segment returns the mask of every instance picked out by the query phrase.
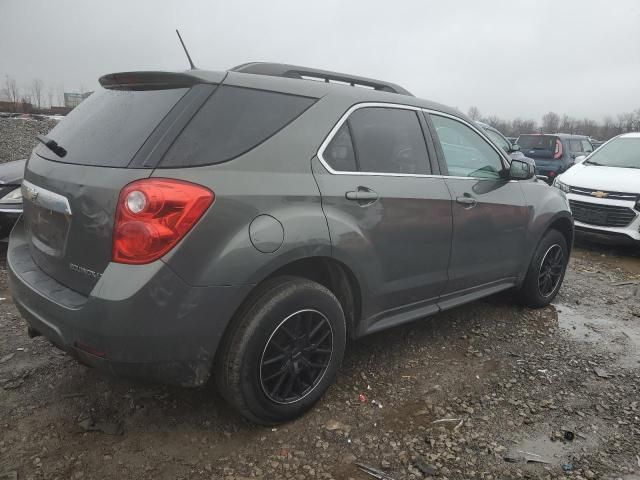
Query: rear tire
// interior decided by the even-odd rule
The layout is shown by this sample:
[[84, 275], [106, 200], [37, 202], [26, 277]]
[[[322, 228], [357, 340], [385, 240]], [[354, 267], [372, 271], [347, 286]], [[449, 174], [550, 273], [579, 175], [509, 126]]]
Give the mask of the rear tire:
[[557, 294], [562, 284], [569, 258], [569, 251], [565, 237], [558, 230], [549, 230], [543, 237], [535, 251], [524, 281], [518, 293], [521, 303], [532, 308], [539, 308], [549, 305]]
[[292, 420], [308, 410], [319, 400], [334, 380], [343, 358], [346, 340], [346, 326], [343, 310], [335, 295], [324, 286], [303, 278], [287, 276], [271, 279], [253, 293], [238, 313], [221, 343], [221, 348], [216, 362], [214, 374], [219, 391], [229, 404], [249, 420], [266, 425], [273, 425]]

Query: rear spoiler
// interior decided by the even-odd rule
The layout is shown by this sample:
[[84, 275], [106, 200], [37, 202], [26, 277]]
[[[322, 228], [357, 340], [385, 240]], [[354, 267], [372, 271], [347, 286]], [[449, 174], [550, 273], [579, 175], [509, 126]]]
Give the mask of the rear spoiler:
[[192, 74], [186, 72], [182, 73], [151, 71], [142, 71], [140, 72], [124, 72], [108, 74], [99, 78], [99, 82], [103, 88], [114, 90], [156, 90], [180, 88], [188, 88], [201, 83], [209, 83], [204, 79]]

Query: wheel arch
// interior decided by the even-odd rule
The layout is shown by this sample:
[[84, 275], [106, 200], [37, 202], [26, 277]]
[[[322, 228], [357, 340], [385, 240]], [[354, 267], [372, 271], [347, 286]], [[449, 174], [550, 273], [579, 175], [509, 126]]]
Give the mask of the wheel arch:
[[569, 252], [571, 252], [575, 235], [573, 221], [571, 217], [563, 215], [557, 215], [548, 225], [542, 234], [539, 240], [540, 241], [548, 231], [552, 230], [556, 230], [560, 232], [564, 237], [566, 241]]
[[281, 266], [273, 271], [262, 280], [255, 288], [259, 288], [262, 283], [276, 277], [288, 275], [301, 277], [318, 283], [324, 286], [334, 294], [340, 303], [344, 311], [347, 328], [347, 335], [353, 339], [357, 334], [357, 328], [360, 320], [362, 309], [362, 296], [360, 283], [355, 274], [347, 265], [331, 257], [323, 256], [315, 256], [298, 259]]

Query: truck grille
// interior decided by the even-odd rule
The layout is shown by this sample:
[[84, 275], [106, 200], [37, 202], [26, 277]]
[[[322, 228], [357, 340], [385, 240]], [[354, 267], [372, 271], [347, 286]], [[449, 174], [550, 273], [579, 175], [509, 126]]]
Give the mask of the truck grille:
[[597, 204], [572, 200], [570, 200], [570, 205], [573, 217], [576, 221], [593, 225], [609, 227], [624, 227], [630, 224], [636, 216], [636, 212], [630, 208], [612, 205]]

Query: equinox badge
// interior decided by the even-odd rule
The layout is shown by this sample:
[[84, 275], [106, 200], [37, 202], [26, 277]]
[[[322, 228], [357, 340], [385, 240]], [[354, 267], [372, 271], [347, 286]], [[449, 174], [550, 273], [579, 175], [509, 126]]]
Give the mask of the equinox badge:
[[69, 263], [69, 268], [73, 271], [83, 274], [95, 279], [99, 279], [100, 278], [102, 274], [91, 270], [87, 268], [73, 263]]

